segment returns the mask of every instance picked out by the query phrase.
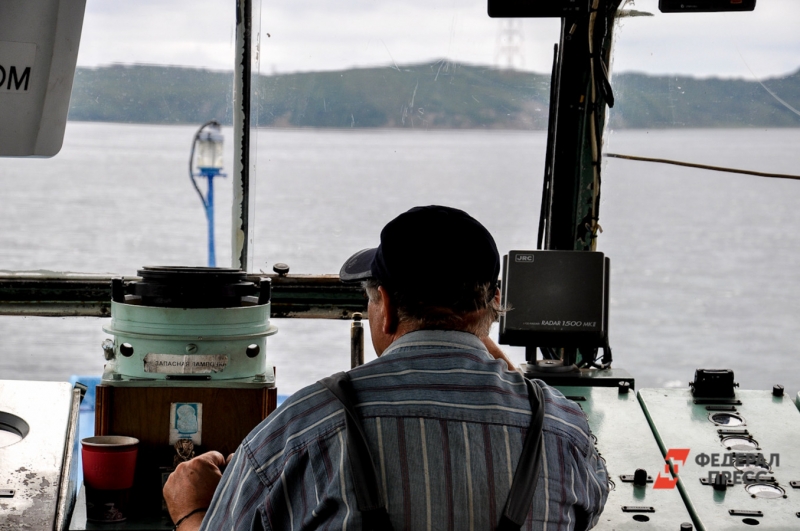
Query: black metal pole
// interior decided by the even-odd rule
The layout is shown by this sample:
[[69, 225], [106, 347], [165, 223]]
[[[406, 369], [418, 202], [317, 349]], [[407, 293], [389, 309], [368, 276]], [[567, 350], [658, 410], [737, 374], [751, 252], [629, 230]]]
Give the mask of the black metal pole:
[[236, 0], [236, 61], [234, 67], [234, 101], [233, 118], [235, 139], [234, 150], [235, 161], [233, 219], [232, 228], [232, 266], [247, 271], [252, 257], [250, 246], [252, 236], [251, 217], [251, 180], [250, 171], [251, 87], [252, 35], [252, 0]]

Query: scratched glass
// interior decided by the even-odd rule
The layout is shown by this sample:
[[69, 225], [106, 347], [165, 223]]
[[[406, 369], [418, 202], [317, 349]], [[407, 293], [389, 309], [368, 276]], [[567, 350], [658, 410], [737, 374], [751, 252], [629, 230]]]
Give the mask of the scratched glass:
[[314, 0], [264, 0], [261, 42], [262, 66], [259, 149], [255, 265], [269, 272], [275, 262], [287, 263], [296, 273], [336, 273], [350, 251], [377, 245], [379, 228], [401, 212], [421, 204], [446, 204], [466, 210], [490, 228], [502, 249], [535, 247], [545, 149], [552, 50], [559, 37], [560, 19], [490, 20], [485, 0], [412, 0], [379, 3], [355, 0], [331, 4]]
[[[546, 134], [544, 129], [553, 45], [558, 39], [558, 20], [488, 20], [485, 1], [313, 1], [263, 0], [262, 24], [256, 36], [261, 65], [255, 118], [258, 123], [254, 270], [270, 272], [275, 261], [289, 263], [292, 273], [335, 273], [351, 251], [377, 244], [378, 229], [399, 212], [417, 204], [440, 202], [466, 209], [489, 227], [502, 250], [535, 247]], [[186, 173], [191, 139], [200, 123], [219, 116], [229, 125], [235, 15], [227, 0], [113, 2], [104, 0], [88, 4], [71, 114], [62, 153], [50, 160], [0, 160], [0, 269], [99, 272], [131, 275], [142, 265], [206, 265], [206, 220]], [[732, 367], [742, 388], [766, 388], [781, 382], [790, 394], [800, 388], [799, 330], [794, 317], [800, 312], [800, 232], [791, 229], [796, 223], [796, 183], [613, 159], [605, 159], [598, 248], [612, 258], [611, 331], [618, 365], [635, 374], [639, 387], [683, 386], [698, 365]], [[761, 1], [753, 14], [661, 15], [656, 0], [639, 0], [624, 7], [654, 16], [628, 16], [618, 22], [611, 83], [617, 97], [603, 151], [783, 173], [796, 173], [800, 125], [787, 74], [797, 70], [799, 2], [792, 0]], [[101, 372], [101, 322], [85, 319], [64, 320], [0, 317], [0, 377], [63, 380], [72, 374]], [[283, 325], [270, 346], [284, 389], [293, 390], [348, 365], [347, 324], [294, 321]], [[230, 264], [231, 181], [222, 179], [217, 189], [217, 264]], [[231, 129], [225, 125], [225, 168], [235, 161]], [[142, 64], [187, 66], [184, 70], [145, 69]]]
[[797, 197], [798, 182], [607, 157], [611, 153], [773, 173], [798, 174], [800, 159], [795, 147], [800, 139], [800, 92], [796, 87], [800, 41], [795, 22], [800, 18], [800, 3], [790, 0], [758, 2], [755, 11], [746, 13], [661, 14], [656, 0], [638, 0], [624, 4], [628, 15], [616, 23], [612, 83], [617, 104], [609, 111], [609, 129], [604, 145], [603, 186], [600, 223], [604, 230], [597, 247], [608, 254], [612, 263], [612, 295], [610, 321], [615, 352], [625, 353], [624, 366], [640, 380], [659, 382], [659, 386], [684, 387], [696, 367], [705, 366], [733, 368], [741, 388], [770, 389], [774, 384], [791, 381], [794, 389], [800, 388], [800, 363], [793, 351], [800, 334], [795, 318], [800, 308], [800, 284], [792, 278], [800, 260], [800, 235], [785, 230], [795, 215], [785, 206], [785, 197]]

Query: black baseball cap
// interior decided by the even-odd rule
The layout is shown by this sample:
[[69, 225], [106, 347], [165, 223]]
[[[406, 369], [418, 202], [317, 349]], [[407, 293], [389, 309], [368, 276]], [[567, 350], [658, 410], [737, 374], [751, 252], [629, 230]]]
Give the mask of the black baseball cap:
[[497, 283], [500, 267], [499, 255], [494, 239], [484, 226], [464, 211], [444, 206], [433, 205], [412, 208], [389, 222], [380, 233], [380, 245], [376, 248], [361, 250], [349, 258], [340, 270], [340, 278], [344, 283], [375, 279], [383, 285], [393, 289], [418, 291], [423, 290], [444, 294], [454, 294], [466, 287], [481, 283], [490, 283], [493, 290]]

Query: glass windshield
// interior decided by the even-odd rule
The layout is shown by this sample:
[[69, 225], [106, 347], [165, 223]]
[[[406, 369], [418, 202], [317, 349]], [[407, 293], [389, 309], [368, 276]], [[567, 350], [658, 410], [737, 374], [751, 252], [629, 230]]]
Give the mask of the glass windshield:
[[[377, 243], [380, 228], [392, 217], [415, 205], [439, 203], [463, 208], [485, 223], [496, 236], [501, 249], [534, 246], [543, 166], [552, 46], [558, 39], [560, 20], [499, 21], [487, 18], [485, 2], [413, 1], [378, 4], [362, 1], [336, 3], [280, 1], [263, 2], [260, 28], [254, 35], [262, 74], [255, 84], [254, 114], [261, 129], [254, 139], [257, 145], [254, 271], [270, 272], [275, 262], [288, 262], [292, 273], [335, 273], [351, 252]], [[130, 275], [143, 265], [207, 265], [207, 224], [204, 209], [188, 177], [188, 160], [193, 137], [199, 125], [214, 118], [224, 125], [223, 173], [233, 172], [235, 157], [231, 132], [234, 7], [227, 1], [196, 3], [177, 1], [164, 8], [151, 2], [127, 5], [93, 4], [88, 7], [65, 144], [61, 154], [51, 160], [4, 160], [0, 171], [12, 187], [0, 210], [4, 226], [22, 227], [0, 233], [4, 253], [0, 269], [109, 272]], [[292, 389], [347, 365], [347, 323], [285, 322], [280, 336], [270, 340], [285, 388]], [[221, 265], [231, 264], [231, 179], [214, 178], [216, 262]], [[93, 356], [95, 368], [102, 362], [96, 337], [80, 333], [81, 345], [68, 347], [75, 357]], [[29, 336], [54, 321], [28, 318]], [[16, 318], [1, 319], [9, 335], [20, 326]], [[306, 356], [305, 363], [280, 365], [281, 352], [289, 359]], [[44, 363], [26, 372], [24, 377], [43, 377]], [[333, 343], [338, 357], [317, 355]], [[307, 346], [296, 341], [300, 337], [314, 338]], [[49, 375], [62, 380], [64, 368]], [[204, 194], [207, 184], [200, 178], [197, 184]]]
[[[134, 275], [141, 266], [152, 264], [207, 265], [207, 226], [203, 207], [190, 182], [188, 164], [192, 140], [200, 124], [215, 118], [226, 125], [224, 161], [228, 170], [233, 160], [230, 134], [235, 17], [234, 3], [224, 0], [161, 2], [147, 0], [133, 3], [102, 1], [87, 4], [64, 144], [60, 154], [50, 159], [0, 159], [0, 179], [4, 186], [0, 202], [0, 271], [87, 272]], [[102, 340], [108, 336], [100, 328], [107, 321], [95, 318], [60, 318], [0, 316], [0, 379], [67, 380], [72, 375], [99, 376], [103, 368]], [[230, 264], [230, 188], [219, 179], [216, 202], [226, 211], [216, 229], [220, 263]], [[205, 182], [197, 182], [205, 194]]]
[[[550, 71], [560, 20], [494, 20], [487, 18], [485, 1], [409, 0], [388, 3], [360, 0], [334, 2], [264, 0], [255, 40], [261, 68], [253, 104], [257, 121], [254, 271], [271, 272], [274, 262], [288, 262], [292, 273], [335, 273], [352, 251], [376, 245], [381, 226], [401, 212], [418, 204], [444, 203], [467, 210], [492, 230], [501, 252], [535, 247], [546, 139]], [[187, 172], [193, 136], [202, 123], [216, 118], [224, 127], [223, 173], [233, 172], [232, 90], [235, 20], [231, 1], [89, 3], [64, 148], [53, 160], [0, 160], [4, 192], [0, 197], [0, 269], [109, 272], [130, 275], [143, 265], [207, 265], [207, 218]], [[800, 286], [792, 277], [798, 263], [792, 217], [795, 182], [609, 158], [605, 159], [598, 249], [612, 258], [611, 336], [617, 365], [634, 373], [639, 387], [684, 384], [698, 365], [733, 368], [744, 387], [795, 386], [786, 374], [798, 374], [791, 347], [800, 340], [794, 323]], [[611, 82], [618, 102], [610, 112], [604, 152], [779, 173], [797, 173], [796, 148], [800, 135], [800, 89], [796, 57], [800, 36], [794, 28], [800, 8], [793, 0], [760, 2], [754, 13], [659, 14], [656, 0], [627, 2], [627, 16], [618, 21]], [[283, 393], [348, 366], [348, 323], [280, 322], [281, 332], [269, 341]], [[3, 376], [20, 377], [19, 359], [29, 338], [61, 321], [3, 318], [0, 332], [15, 339], [2, 346]], [[214, 179], [216, 264], [231, 264], [231, 178]], [[97, 372], [102, 363], [98, 337], [79, 331], [79, 320], [63, 325], [76, 335], [52, 334], [52, 346], [72, 336], [63, 359], [91, 358]], [[25, 377], [64, 379], [44, 361], [24, 371]]]
[[259, 138], [260, 182], [258, 192], [256, 266], [269, 270], [274, 262], [287, 262], [295, 273], [335, 272], [353, 251], [377, 245], [380, 228], [399, 213], [419, 204], [445, 204], [468, 210], [496, 235], [500, 248], [535, 245], [549, 95], [549, 74], [553, 43], [558, 40], [560, 20], [495, 20], [487, 17], [485, 2], [417, 1], [382, 3], [352, 1], [334, 6], [301, 1], [304, 17], [295, 17], [299, 4], [281, 0], [264, 3], [263, 93], [260, 123], [268, 127]]
[[[798, 238], [792, 231], [794, 204], [800, 195], [799, 182], [612, 158], [605, 159], [601, 221], [604, 231], [597, 246], [612, 259], [611, 333], [619, 364], [634, 373], [638, 384], [685, 386], [695, 367], [732, 368], [743, 388], [766, 388], [779, 383], [798, 387], [795, 345], [800, 338], [795, 322], [800, 298], [800, 284], [796, 278]], [[796, 54], [800, 41], [794, 23], [800, 15], [800, 5], [791, 1], [758, 2], [754, 13], [660, 14], [656, 1], [637, 0], [625, 6], [636, 16], [621, 18], [617, 26], [612, 82], [618, 103], [611, 111], [604, 152], [774, 173], [799, 175], [797, 144], [800, 139], [800, 73]]]

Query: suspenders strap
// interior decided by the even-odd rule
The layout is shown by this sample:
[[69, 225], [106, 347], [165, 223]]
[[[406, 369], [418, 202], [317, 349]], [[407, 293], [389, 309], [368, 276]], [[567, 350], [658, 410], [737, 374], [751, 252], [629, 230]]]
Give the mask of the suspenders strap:
[[355, 410], [354, 397], [354, 392], [350, 378], [344, 371], [318, 381], [325, 387], [340, 401], [345, 411], [347, 451], [358, 508], [362, 516], [364, 530], [379, 530], [392, 531], [392, 527], [381, 495], [375, 467], [360, 420]]
[[[344, 371], [318, 381], [325, 387], [339, 400], [345, 410], [347, 450], [358, 507], [362, 515], [365, 530], [373, 530], [392, 531], [392, 527], [381, 495], [375, 467], [360, 420], [355, 410], [354, 399], [354, 391], [349, 376]], [[497, 531], [518, 531], [524, 523], [531, 508], [541, 466], [542, 438], [542, 429], [544, 414], [544, 402], [543, 393], [539, 385], [525, 378], [528, 391], [532, 414], [531, 424], [526, 434], [521, 455], [515, 472], [507, 501]]]
[[519, 530], [524, 523], [531, 508], [541, 466], [542, 440], [542, 432], [544, 413], [544, 402], [543, 393], [539, 385], [526, 378], [525, 377], [532, 414], [531, 423], [525, 437], [521, 456], [516, 469], [507, 501], [497, 531], [504, 531]]

